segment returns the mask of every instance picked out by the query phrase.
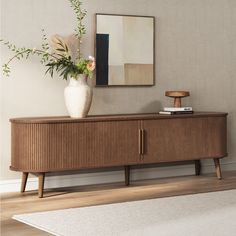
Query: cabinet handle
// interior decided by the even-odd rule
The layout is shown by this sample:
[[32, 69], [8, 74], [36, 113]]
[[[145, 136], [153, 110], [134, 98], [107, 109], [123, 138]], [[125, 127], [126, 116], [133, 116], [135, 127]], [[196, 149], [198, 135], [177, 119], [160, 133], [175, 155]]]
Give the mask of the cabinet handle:
[[142, 129], [139, 129], [139, 153], [141, 156], [142, 152]]
[[[144, 146], [145, 140], [145, 130], [141, 129], [139, 129], [139, 153], [140, 155], [144, 154], [145, 148], [145, 144]], [[143, 157], [142, 158], [143, 160]]]
[[141, 154], [144, 154], [145, 150], [145, 131], [146, 130], [142, 129], [141, 136], [142, 136], [141, 149]]

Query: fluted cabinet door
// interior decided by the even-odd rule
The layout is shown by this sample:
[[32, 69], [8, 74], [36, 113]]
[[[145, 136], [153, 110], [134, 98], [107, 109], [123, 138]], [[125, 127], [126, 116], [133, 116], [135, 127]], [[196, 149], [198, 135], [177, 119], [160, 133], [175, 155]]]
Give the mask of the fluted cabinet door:
[[138, 133], [139, 121], [110, 121], [108, 122], [102, 122], [86, 123], [82, 126], [78, 126], [77, 132], [84, 134], [78, 137], [81, 139], [78, 142], [78, 149], [80, 158], [79, 159], [79, 166], [84, 168], [88, 167], [113, 166], [117, 166], [131, 164], [137, 164], [139, 161], [139, 151], [138, 147], [139, 143], [138, 137]]
[[145, 131], [145, 140], [144, 138], [145, 148], [142, 163], [152, 163], [187, 160], [195, 160], [216, 157], [223, 157], [227, 155], [226, 126], [226, 117], [214, 117], [192, 118], [183, 117], [174, 119], [144, 120], [142, 123], [142, 127]]
[[118, 166], [132, 164], [137, 164], [139, 161], [139, 144], [138, 131], [140, 121], [103, 121], [99, 122], [78, 122], [72, 123], [38, 124], [12, 123], [12, 154], [11, 169], [29, 172], [41, 172], [67, 170], [73, 169]]

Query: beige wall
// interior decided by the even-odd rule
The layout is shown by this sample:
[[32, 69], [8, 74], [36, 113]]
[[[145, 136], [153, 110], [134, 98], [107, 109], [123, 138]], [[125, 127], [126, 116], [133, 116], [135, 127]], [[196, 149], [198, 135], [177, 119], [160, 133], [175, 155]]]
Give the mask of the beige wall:
[[[167, 106], [171, 104], [170, 100], [164, 96], [164, 90], [182, 89], [191, 91], [191, 97], [184, 100], [185, 105], [193, 106], [195, 110], [203, 110], [225, 111], [229, 112], [228, 143], [229, 158], [223, 160], [225, 167], [236, 166], [236, 40], [236, 0], [99, 0], [87, 0], [84, 4], [88, 10], [87, 25], [87, 35], [84, 41], [84, 55], [93, 54], [94, 36], [94, 13], [117, 13], [141, 15], [150, 15], [156, 17], [156, 83], [155, 87], [131, 88], [95, 88], [93, 102], [90, 114], [130, 113], [141, 112], [157, 112], [161, 106]], [[18, 178], [20, 174], [7, 170], [10, 163], [10, 128], [8, 120], [10, 117], [33, 116], [62, 115], [66, 114], [63, 98], [63, 92], [66, 82], [56, 78], [52, 79], [48, 76], [44, 77], [44, 69], [35, 57], [26, 62], [22, 61], [14, 63], [11, 78], [1, 80], [1, 124], [0, 128], [1, 136], [1, 180]], [[75, 26], [75, 17], [66, 0], [1, 0], [1, 36], [19, 45], [26, 45], [32, 47], [39, 46], [41, 35], [40, 29], [45, 28], [49, 36], [56, 33], [65, 35], [72, 33]], [[9, 54], [5, 48], [1, 53], [1, 58], [5, 62]], [[204, 166], [213, 163], [205, 161]]]

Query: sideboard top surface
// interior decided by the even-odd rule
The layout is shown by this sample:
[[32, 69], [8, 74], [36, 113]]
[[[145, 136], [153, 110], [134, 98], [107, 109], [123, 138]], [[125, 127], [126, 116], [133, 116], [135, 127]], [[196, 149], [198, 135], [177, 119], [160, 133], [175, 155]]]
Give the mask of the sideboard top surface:
[[10, 119], [10, 122], [15, 123], [37, 123], [41, 124], [46, 123], [44, 124], [53, 123], [69, 123], [88, 122], [107, 121], [138, 120], [143, 119], [141, 120], [156, 119], [163, 119], [184, 118], [193, 118], [202, 117], [227, 116], [227, 113], [221, 112], [195, 112], [192, 114], [168, 115], [160, 115], [157, 113], [148, 113], [136, 114], [104, 115], [96, 115], [88, 116], [85, 118], [81, 118], [77, 119], [68, 117], [66, 116], [36, 117], [14, 118]]

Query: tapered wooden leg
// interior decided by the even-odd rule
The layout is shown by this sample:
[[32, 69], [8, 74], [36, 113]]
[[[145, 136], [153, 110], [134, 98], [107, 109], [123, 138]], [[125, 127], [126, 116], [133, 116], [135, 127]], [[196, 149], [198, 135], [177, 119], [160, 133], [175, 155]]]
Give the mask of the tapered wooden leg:
[[125, 169], [125, 184], [127, 187], [130, 183], [130, 166], [126, 166], [124, 167]]
[[220, 162], [219, 158], [214, 158], [214, 160], [216, 172], [218, 179], [222, 179], [222, 174], [221, 169]]
[[201, 164], [200, 160], [195, 160], [195, 175], [198, 176], [201, 174]]
[[26, 185], [28, 177], [29, 172], [28, 174], [28, 172], [23, 172], [22, 175], [21, 189], [21, 193], [25, 192]]
[[38, 197], [41, 198], [43, 197], [44, 183], [45, 177], [45, 173], [39, 173], [38, 178]]

